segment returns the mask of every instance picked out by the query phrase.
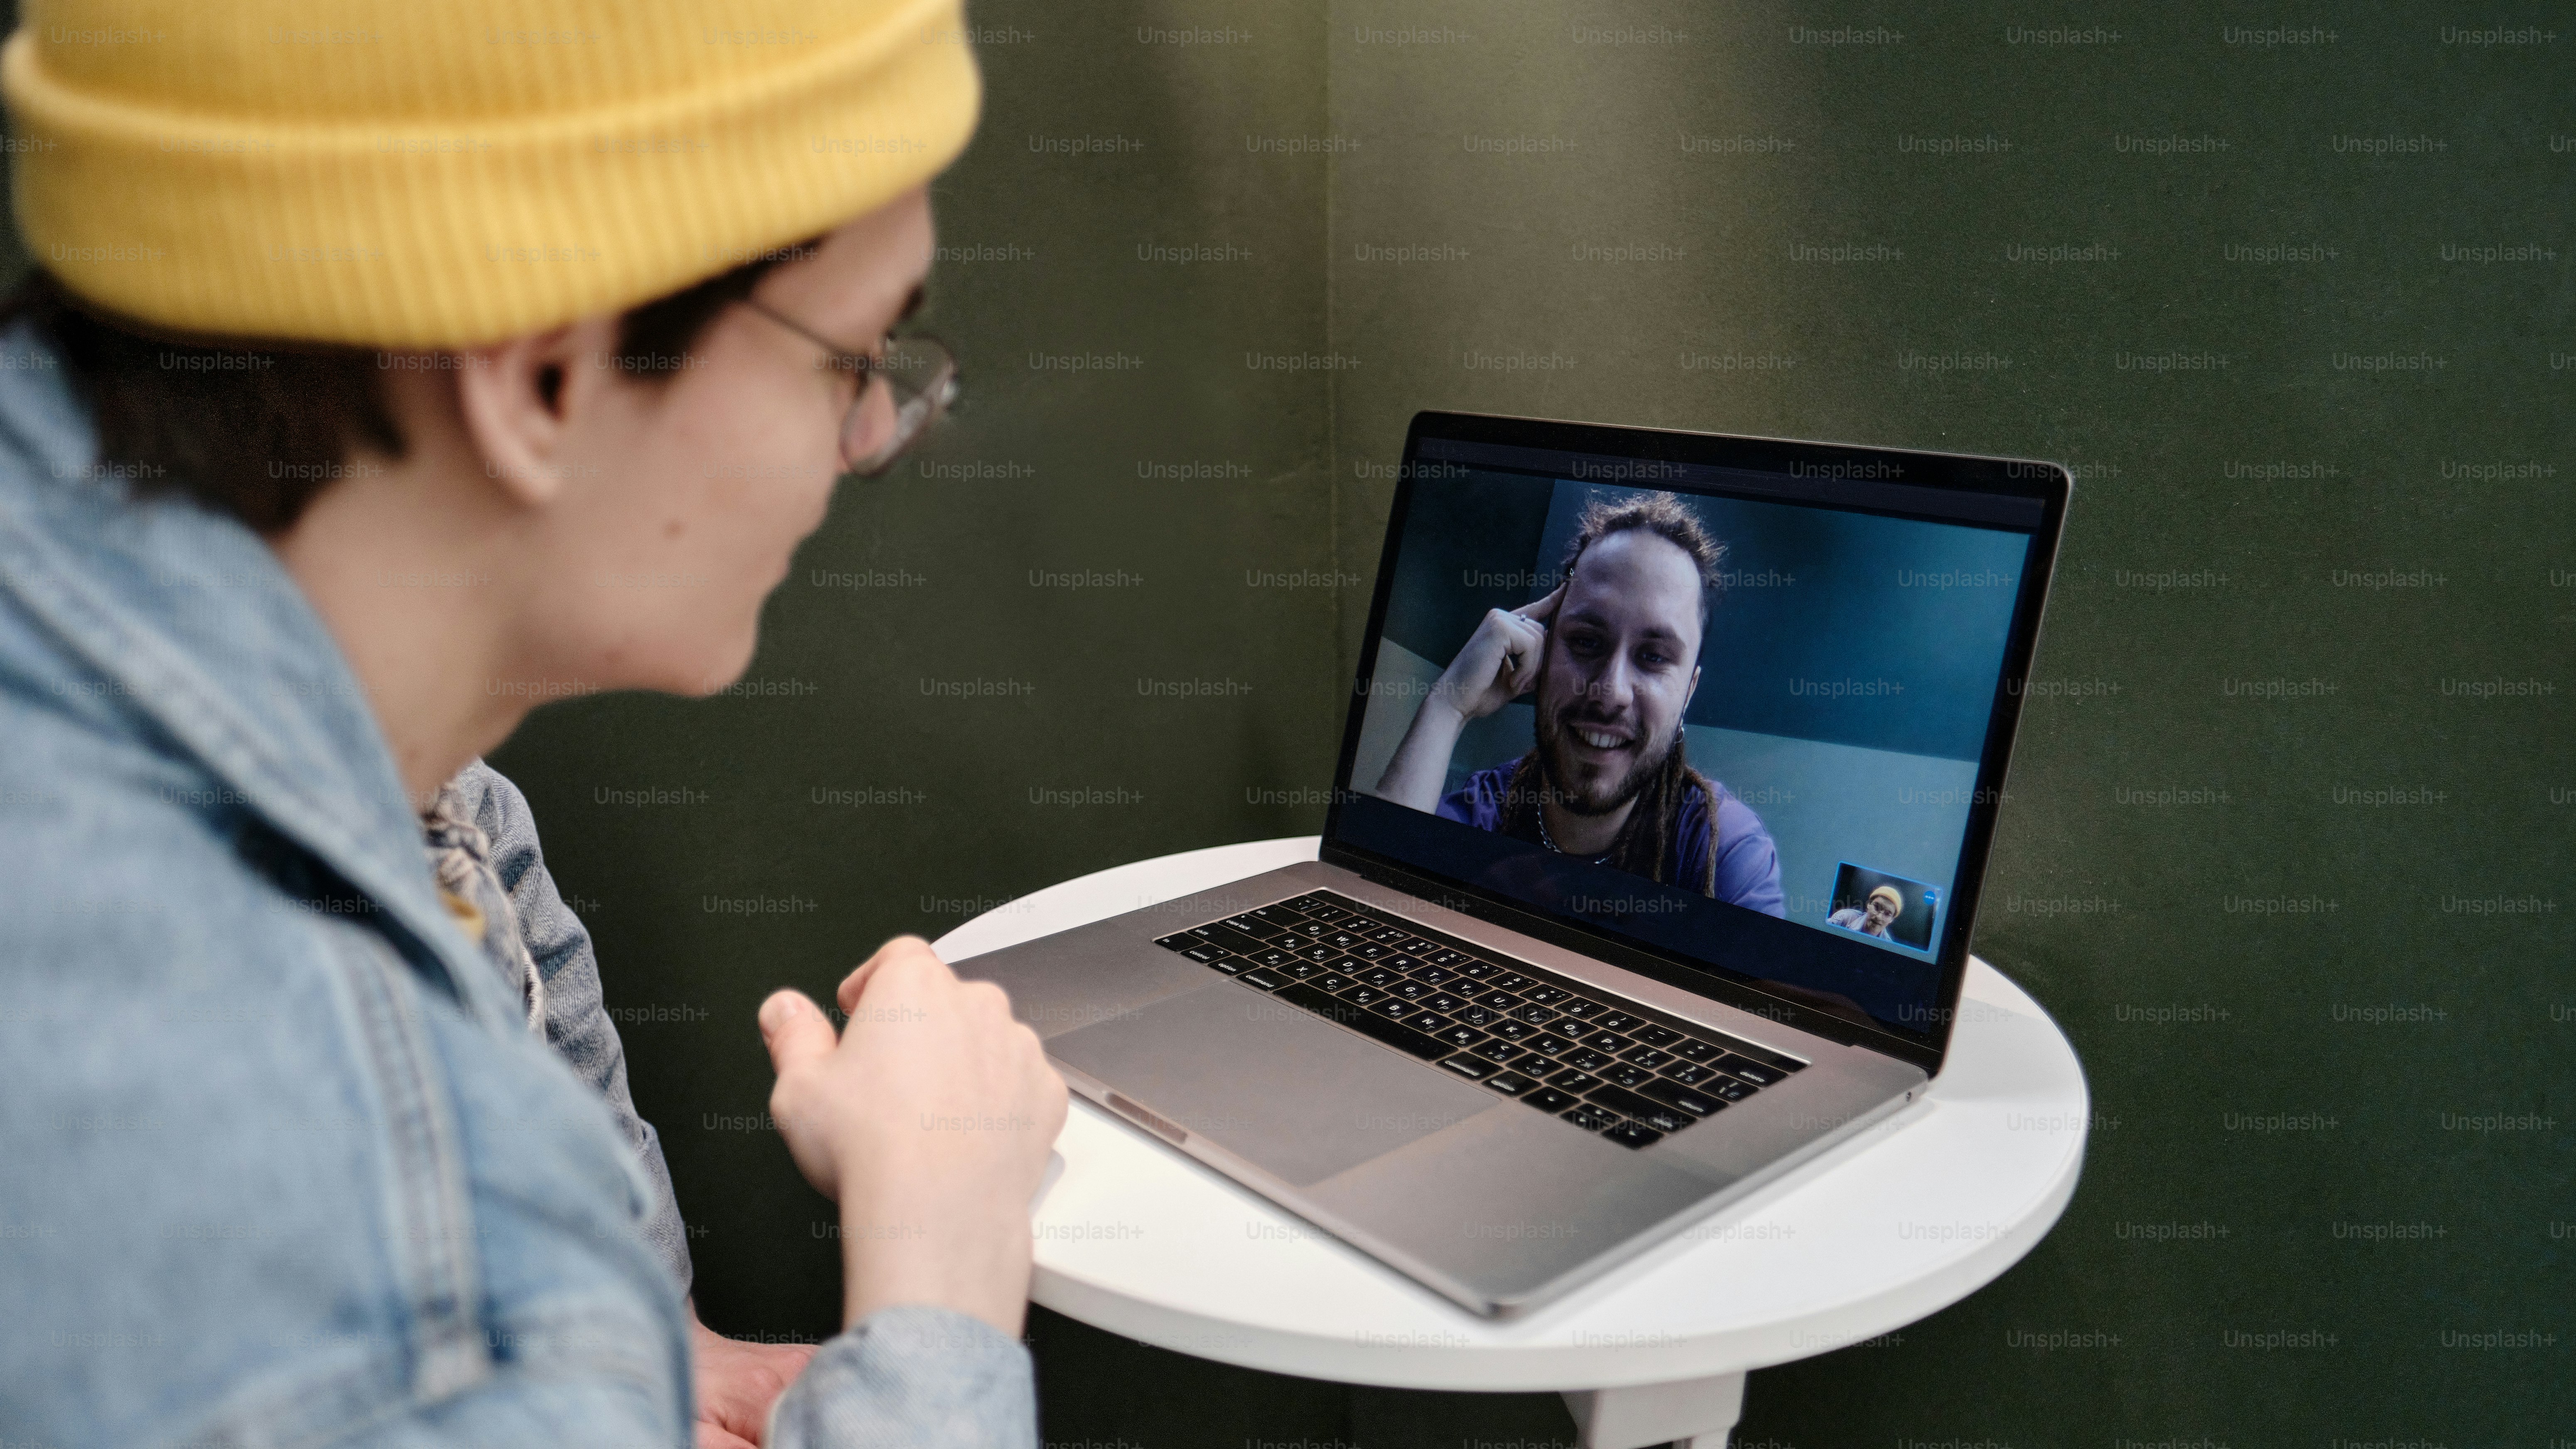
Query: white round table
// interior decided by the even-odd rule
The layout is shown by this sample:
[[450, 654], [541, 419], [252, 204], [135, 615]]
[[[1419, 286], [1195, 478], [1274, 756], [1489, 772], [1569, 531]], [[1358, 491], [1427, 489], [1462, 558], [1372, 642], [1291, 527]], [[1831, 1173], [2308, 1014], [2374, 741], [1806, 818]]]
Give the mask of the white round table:
[[[2089, 1096], [2073, 1049], [2042, 1008], [1991, 966], [1972, 957], [1948, 1062], [1922, 1099], [1746, 1201], [1562, 1301], [1505, 1324], [1476, 1317], [1078, 1097], [1057, 1148], [1066, 1165], [1037, 1208], [1034, 1301], [1091, 1325], [1174, 1351], [1263, 1370], [1335, 1381], [1423, 1389], [1564, 1392], [1587, 1449], [1629, 1449], [1670, 1441], [1721, 1449], [1739, 1413], [1744, 1373], [1861, 1342], [1950, 1306], [2001, 1274], [2047, 1234], [2074, 1193], [2089, 1125]], [[1315, 857], [1316, 836], [1191, 851], [1098, 872], [1026, 896], [963, 924], [935, 944], [952, 961]]]

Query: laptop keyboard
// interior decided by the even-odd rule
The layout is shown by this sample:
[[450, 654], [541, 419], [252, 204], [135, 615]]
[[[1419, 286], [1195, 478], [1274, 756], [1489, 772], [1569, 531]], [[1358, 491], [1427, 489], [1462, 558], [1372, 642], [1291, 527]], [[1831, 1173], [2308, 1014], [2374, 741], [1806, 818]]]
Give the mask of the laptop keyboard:
[[1314, 892], [1162, 937], [1158, 944], [1369, 1038], [1632, 1149], [1646, 1147], [1782, 1080], [1805, 1064], [1762, 1047], [1662, 1013], [1330, 892]]

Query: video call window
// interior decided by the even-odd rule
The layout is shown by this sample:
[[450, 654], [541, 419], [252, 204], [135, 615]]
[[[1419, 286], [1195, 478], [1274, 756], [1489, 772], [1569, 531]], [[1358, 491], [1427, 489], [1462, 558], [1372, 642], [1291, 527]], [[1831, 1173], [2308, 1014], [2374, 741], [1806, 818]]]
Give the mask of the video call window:
[[2030, 538], [2015, 531], [1793, 504], [1446, 467], [1416, 478], [1348, 787], [1480, 832], [1888, 950], [1892, 978], [1806, 983], [1878, 1014], [1937, 987], [1934, 959], [1963, 840]]

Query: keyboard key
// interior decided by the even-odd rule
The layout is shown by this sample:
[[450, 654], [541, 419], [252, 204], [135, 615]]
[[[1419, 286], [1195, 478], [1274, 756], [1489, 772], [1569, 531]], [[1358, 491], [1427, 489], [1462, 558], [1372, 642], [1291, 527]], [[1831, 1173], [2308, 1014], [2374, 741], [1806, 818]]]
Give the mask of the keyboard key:
[[1575, 1096], [1552, 1087], [1543, 1087], [1526, 1093], [1519, 1099], [1540, 1110], [1553, 1114], [1574, 1106], [1578, 1100]]
[[1568, 998], [1572, 994], [1562, 988], [1543, 984], [1537, 984], [1524, 989], [1523, 994], [1526, 999], [1541, 1005], [1550, 1005]]
[[1401, 973], [1414, 974], [1425, 968], [1425, 963], [1418, 957], [1390, 949], [1388, 954], [1378, 958], [1382, 964]]
[[1620, 1087], [1633, 1088], [1655, 1079], [1654, 1074], [1644, 1068], [1625, 1063], [1615, 1063], [1601, 1073], [1607, 1080]]
[[1738, 1055], [1730, 1054], [1713, 1063], [1718, 1070], [1735, 1076], [1762, 1088], [1772, 1085], [1786, 1079], [1786, 1073], [1770, 1066]]
[[1448, 968], [1455, 968], [1471, 959], [1454, 949], [1444, 948], [1433, 953], [1426, 959], [1428, 964]]
[[1304, 946], [1294, 953], [1300, 958], [1321, 964], [1337, 959], [1340, 953], [1328, 945], [1317, 943]]
[[1486, 1040], [1485, 1033], [1463, 1024], [1455, 1024], [1446, 1029], [1432, 1033], [1451, 1045], [1462, 1049], [1474, 1046]]
[[1338, 951], [1347, 951], [1355, 947], [1366, 943], [1358, 936], [1347, 931], [1337, 930], [1316, 938], [1324, 943], [1331, 945]]
[[1475, 997], [1479, 1003], [1499, 1011], [1509, 1012], [1522, 1003], [1523, 998], [1515, 996], [1511, 993], [1497, 990], [1487, 990]]
[[1433, 994], [1434, 988], [1407, 978], [1399, 978], [1388, 983], [1387, 988], [1391, 993], [1410, 1001], [1420, 1000]]
[[[1482, 981], [1488, 980], [1499, 973], [1499, 968], [1490, 963], [1470, 958], [1466, 958], [1454, 963], [1439, 963], [1452, 966], [1463, 978]], [[1455, 953], [1435, 953], [1435, 960], [1438, 955]]]
[[1498, 1063], [1509, 1063], [1525, 1054], [1523, 1049], [1511, 1043], [1488, 1039], [1474, 1046], [1473, 1050], [1479, 1055]]
[[1644, 1097], [1614, 1085], [1608, 1085], [1584, 1094], [1593, 1102], [1662, 1132], [1676, 1132], [1692, 1124], [1697, 1119], [1690, 1114], [1676, 1111], [1673, 1107]]
[[1687, 1062], [1676, 1062], [1662, 1069], [1663, 1075], [1685, 1086], [1700, 1085], [1715, 1074], [1708, 1068]]
[[1665, 1027], [1647, 1024], [1631, 1033], [1638, 1041], [1652, 1047], [1667, 1047], [1680, 1038], [1680, 1033]]
[[1709, 1063], [1724, 1055], [1723, 1050], [1709, 1043], [1695, 1039], [1685, 1039], [1671, 1049], [1676, 1055], [1694, 1063]]
[[1552, 1056], [1563, 1055], [1576, 1049], [1575, 1043], [1552, 1033], [1542, 1033], [1528, 1039], [1528, 1044], [1532, 1049]]
[[1586, 1071], [1598, 1072], [1612, 1064], [1612, 1059], [1589, 1048], [1579, 1047], [1574, 1050], [1563, 1054], [1564, 1060], [1570, 1065]]
[[1253, 953], [1246, 958], [1253, 964], [1275, 968], [1297, 959], [1291, 952], [1274, 947], [1257, 953]]
[[1387, 998], [1385, 993], [1373, 987], [1361, 985], [1344, 988], [1337, 993], [1343, 1000], [1363, 1008], [1373, 1006]]
[[1590, 1019], [1607, 1010], [1605, 1004], [1585, 998], [1570, 996], [1566, 1000], [1554, 1004], [1554, 1009], [1565, 1016], [1580, 1020]]
[[1405, 942], [1399, 944], [1399, 948], [1410, 954], [1418, 957], [1427, 956], [1441, 949], [1440, 944], [1409, 934]]
[[1229, 956], [1202, 963], [1224, 974], [1235, 975], [1253, 968], [1257, 963], [1241, 956]]
[[1471, 1004], [1451, 1009], [1451, 1014], [1462, 1023], [1487, 1029], [1503, 1020], [1486, 1007]]
[[1365, 942], [1347, 949], [1349, 954], [1364, 961], [1378, 961], [1391, 954], [1389, 948], [1379, 944]]
[[1253, 968], [1237, 975], [1235, 979], [1265, 990], [1275, 990], [1292, 984], [1290, 979], [1262, 968]]
[[1622, 1118], [1600, 1107], [1585, 1103], [1560, 1114], [1561, 1119], [1590, 1131], [1603, 1132], [1620, 1125]]
[[1525, 1023], [1514, 1020], [1501, 1020], [1496, 1022], [1489, 1028], [1496, 1036], [1515, 1041], [1521, 1041], [1535, 1034], [1538, 1029]]
[[1416, 1013], [1418, 1009], [1413, 1003], [1402, 998], [1389, 995], [1365, 1008], [1375, 1014], [1399, 1021]]
[[1721, 1074], [1711, 1074], [1707, 1080], [1695, 1089], [1729, 1102], [1741, 1101], [1755, 1094], [1758, 1089], [1739, 1079]]
[[1428, 1034], [1437, 1034], [1445, 1031], [1455, 1024], [1448, 1018], [1436, 1012], [1418, 1010], [1404, 1018], [1404, 1023], [1413, 1029]]
[[1534, 1024], [1544, 1024], [1563, 1020], [1556, 1011], [1548, 1007], [1526, 1004], [1513, 1010], [1513, 1015], [1517, 1019]]
[[1501, 1070], [1497, 1065], [1469, 1055], [1459, 1054], [1440, 1059], [1438, 1066], [1473, 1080], [1484, 1080]]
[[1509, 1071], [1504, 1071], [1485, 1078], [1483, 1084], [1489, 1088], [1508, 1096], [1518, 1097], [1530, 1091], [1539, 1085], [1528, 1077]]
[[1294, 934], [1311, 939], [1319, 938], [1330, 933], [1332, 928], [1323, 922], [1307, 920], [1294, 923], [1289, 929]]
[[1183, 949], [1182, 955], [1206, 965], [1226, 958], [1232, 954], [1217, 946], [1203, 942], [1195, 942]]
[[1308, 979], [1319, 989], [1337, 994], [1349, 989], [1355, 984], [1352, 979], [1337, 972], [1324, 971]]
[[1427, 1009], [1448, 1013], [1455, 1012], [1469, 1003], [1454, 995], [1445, 991], [1435, 991], [1421, 1001]]
[[1170, 950], [1177, 952], [1185, 951], [1198, 942], [1197, 938], [1185, 932], [1180, 932], [1157, 939], [1156, 944]]
[[1624, 1061], [1649, 1070], [1655, 1070], [1675, 1061], [1671, 1054], [1652, 1047], [1641, 1046], [1620, 1054]]
[[1374, 1011], [1361, 1011], [1304, 983], [1292, 983], [1279, 993], [1278, 997], [1356, 1032], [1425, 1060], [1435, 1060], [1447, 1055], [1452, 1049], [1442, 1042], [1375, 1015]]
[[1298, 918], [1296, 914], [1285, 902], [1261, 907], [1242, 913], [1246, 916], [1272, 926], [1283, 928]]
[[1594, 1024], [1603, 1029], [1613, 1031], [1626, 1031], [1634, 1027], [1644, 1024], [1642, 1019], [1624, 1012], [1614, 1011], [1595, 1019]]
[[1486, 979], [1487, 984], [1494, 988], [1509, 991], [1521, 991], [1533, 985], [1530, 978], [1506, 971]]
[[1601, 1079], [1585, 1072], [1569, 1069], [1551, 1075], [1548, 1079], [1550, 1084], [1564, 1090], [1577, 1093], [1587, 1093], [1603, 1085]]
[[1220, 922], [1194, 927], [1188, 933], [1209, 944], [1217, 946], [1237, 954], [1245, 954], [1260, 950], [1272, 943], [1265, 937], [1257, 937], [1231, 928]]
[[1726, 1105], [1716, 1098], [1661, 1078], [1641, 1086], [1639, 1090], [1645, 1095], [1663, 1103], [1680, 1108], [1697, 1116], [1708, 1116]]
[[1663, 1134], [1636, 1121], [1626, 1121], [1604, 1131], [1600, 1134], [1605, 1139], [1633, 1149], [1640, 1149], [1661, 1140]]
[[1597, 1030], [1582, 1038], [1583, 1044], [1599, 1051], [1614, 1054], [1622, 1052], [1634, 1045], [1632, 1040], [1613, 1031]]
[[1548, 1077], [1564, 1069], [1563, 1064], [1547, 1057], [1532, 1054], [1523, 1056], [1516, 1064], [1517, 1069], [1533, 1077]]
[[1409, 971], [1409, 975], [1428, 984], [1444, 985], [1459, 981], [1455, 973], [1444, 968], [1426, 965]]
[[1399, 973], [1380, 964], [1354, 974], [1356, 979], [1368, 986], [1380, 988], [1387, 987], [1401, 978]]
[[1257, 938], [1265, 939], [1280, 929], [1266, 921], [1247, 914], [1229, 917], [1220, 923], [1231, 929], [1251, 935]]
[[1302, 959], [1293, 959], [1292, 961], [1275, 969], [1278, 974], [1302, 980], [1329, 974], [1321, 963]]

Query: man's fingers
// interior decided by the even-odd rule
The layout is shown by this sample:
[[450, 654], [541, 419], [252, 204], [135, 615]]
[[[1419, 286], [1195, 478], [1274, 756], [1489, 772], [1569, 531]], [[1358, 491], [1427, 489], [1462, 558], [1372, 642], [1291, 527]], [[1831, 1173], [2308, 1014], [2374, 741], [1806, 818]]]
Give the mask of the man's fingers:
[[1517, 621], [1517, 647], [1509, 656], [1511, 666], [1508, 678], [1508, 686], [1514, 698], [1528, 692], [1534, 687], [1545, 649], [1547, 636], [1545, 627], [1525, 619]]
[[1540, 599], [1512, 612], [1519, 617], [1535, 621], [1544, 621], [1550, 619], [1561, 601], [1565, 586], [1561, 583], [1557, 588]]
[[927, 942], [916, 936], [907, 935], [890, 939], [874, 954], [845, 977], [836, 991], [836, 1001], [845, 1016], [853, 1011], [868, 982], [890, 963], [898, 961], [918, 965], [921, 957], [945, 967]]
[[801, 993], [783, 988], [765, 1001], [757, 1018], [777, 1075], [783, 1077], [796, 1067], [829, 1057], [838, 1045], [838, 1034], [820, 1009]]

